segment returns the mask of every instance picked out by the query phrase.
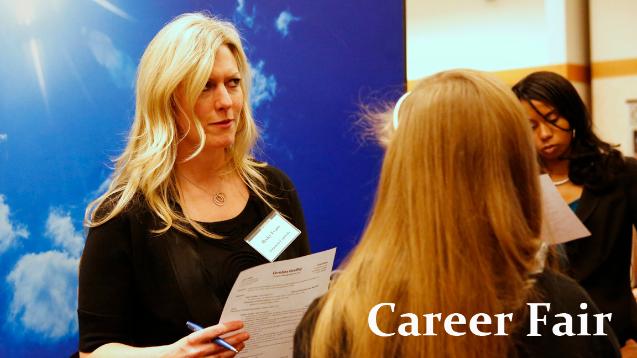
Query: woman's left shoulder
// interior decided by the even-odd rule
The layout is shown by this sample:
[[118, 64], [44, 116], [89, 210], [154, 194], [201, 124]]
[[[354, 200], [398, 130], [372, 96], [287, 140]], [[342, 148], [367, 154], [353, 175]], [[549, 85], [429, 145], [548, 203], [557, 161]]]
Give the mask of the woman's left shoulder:
[[637, 159], [633, 157], [624, 157], [624, 166], [627, 174], [635, 176], [637, 176]]
[[622, 166], [619, 172], [619, 177], [622, 182], [629, 187], [633, 188], [637, 187], [637, 159], [630, 157], [624, 157], [622, 162]]
[[294, 189], [294, 185], [288, 175], [280, 169], [267, 163], [263, 163], [259, 170], [264, 176], [268, 185], [277, 190], [290, 190]]
[[541, 274], [536, 277], [536, 287], [550, 297], [546, 298], [557, 298], [561, 300], [562, 298], [569, 297], [564, 302], [576, 301], [579, 299], [588, 297], [584, 289], [571, 278], [559, 272], [549, 269], [545, 269]]

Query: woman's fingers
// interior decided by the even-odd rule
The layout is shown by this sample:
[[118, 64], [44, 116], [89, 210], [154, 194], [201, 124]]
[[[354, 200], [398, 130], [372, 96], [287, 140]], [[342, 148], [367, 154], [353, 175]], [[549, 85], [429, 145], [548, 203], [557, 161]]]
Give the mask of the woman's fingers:
[[238, 344], [243, 342], [248, 339], [249, 339], [249, 334], [246, 332], [243, 332], [224, 338], [225, 341], [232, 345]]
[[243, 321], [231, 321], [204, 328], [204, 329], [191, 333], [188, 337], [188, 343], [194, 344], [207, 343], [213, 339], [229, 332], [235, 331], [243, 328]]
[[[230, 321], [208, 327], [192, 333], [186, 337], [187, 345], [193, 348], [196, 352], [196, 356], [217, 357], [232, 357], [237, 353], [213, 342], [214, 339], [230, 332], [234, 332], [243, 328], [243, 321]], [[223, 338], [226, 342], [238, 350], [242, 350], [245, 346], [243, 342], [250, 338], [248, 332], [239, 332]]]
[[[237, 353], [227, 350], [225, 350], [221, 352], [216, 352], [212, 354], [212, 357], [219, 358], [225, 358], [234, 357]], [[235, 346], [235, 347], [239, 352], [245, 348], [245, 344], [244, 343], [240, 343]]]
[[[223, 339], [232, 346], [239, 351], [243, 349], [246, 346], [243, 342], [249, 339], [249, 335], [246, 331], [236, 334]], [[234, 352], [214, 343], [213, 343], [206, 348], [206, 354], [219, 354], [223, 353], [223, 356], [233, 356], [231, 355], [224, 355], [227, 353], [234, 353]]]

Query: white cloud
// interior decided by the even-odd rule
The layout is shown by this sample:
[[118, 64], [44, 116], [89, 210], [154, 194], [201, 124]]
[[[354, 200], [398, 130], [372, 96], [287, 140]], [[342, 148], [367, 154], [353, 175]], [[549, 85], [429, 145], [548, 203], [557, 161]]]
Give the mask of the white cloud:
[[133, 86], [133, 82], [135, 75], [135, 65], [131, 57], [126, 54], [115, 47], [110, 37], [100, 31], [82, 29], [88, 38], [88, 45], [93, 55], [99, 64], [107, 69], [114, 83], [121, 88], [129, 88]]
[[133, 20], [131, 16], [121, 9], [107, 0], [92, 0], [96, 3], [101, 6], [105, 9], [111, 12], [116, 15], [128, 20]]
[[255, 66], [251, 66], [251, 70], [253, 78], [252, 80], [251, 99], [251, 104], [253, 108], [257, 108], [263, 103], [272, 101], [276, 94], [277, 82], [275, 76], [266, 74], [263, 70], [265, 64], [263, 60], [261, 60]]
[[277, 30], [281, 33], [283, 37], [286, 37], [289, 33], [289, 24], [294, 21], [300, 21], [300, 17], [293, 16], [289, 11], [284, 11], [279, 14], [279, 15], [275, 21], [275, 25]]
[[254, 22], [256, 15], [256, 6], [254, 5], [252, 6], [252, 10], [250, 14], [246, 11], [245, 0], [237, 0], [237, 6], [235, 10], [234, 19], [235, 22], [240, 22], [244, 24], [249, 28], [251, 28], [254, 26]]
[[96, 194], [100, 195], [106, 192], [112, 180], [112, 177], [109, 176], [102, 182], [96, 191]]
[[21, 257], [7, 277], [13, 295], [9, 310], [9, 324], [20, 324], [28, 331], [34, 332], [43, 338], [55, 339], [76, 333], [78, 328], [76, 316], [77, 296], [77, 279], [79, 258], [59, 251], [49, 251], [44, 253], [34, 254], [28, 254]]
[[0, 133], [0, 143], [1, 143], [7, 140], [8, 139], [8, 135], [5, 133]]
[[21, 325], [27, 332], [35, 332], [44, 339], [55, 339], [76, 334], [78, 327], [76, 316], [77, 298], [77, 279], [80, 256], [84, 241], [81, 233], [76, 230], [69, 214], [56, 209], [51, 209], [47, 218], [45, 235], [61, 250], [52, 250], [41, 253], [29, 253], [20, 258], [6, 279], [12, 293], [12, 297], [9, 310], [9, 324]]
[[109, 175], [100, 185], [93, 193], [93, 197], [97, 197], [105, 193], [108, 189], [108, 188], [113, 180], [113, 178]]
[[46, 224], [46, 231], [45, 235], [53, 240], [54, 244], [61, 248], [74, 257], [79, 257], [84, 245], [84, 240], [82, 234], [76, 231], [73, 224], [70, 216], [68, 213], [64, 213], [56, 209], [52, 209], [49, 213]]
[[109, 175], [104, 181], [102, 181], [97, 189], [89, 193], [85, 199], [87, 203], [94, 200], [106, 192], [108, 189], [113, 178]]
[[10, 217], [10, 207], [5, 203], [5, 199], [4, 195], [0, 194], [0, 254], [4, 253], [7, 250], [19, 239], [28, 237], [29, 233], [23, 225], [12, 223]]
[[245, 4], [245, 0], [237, 0], [237, 6], [235, 10], [238, 13], [244, 12]]

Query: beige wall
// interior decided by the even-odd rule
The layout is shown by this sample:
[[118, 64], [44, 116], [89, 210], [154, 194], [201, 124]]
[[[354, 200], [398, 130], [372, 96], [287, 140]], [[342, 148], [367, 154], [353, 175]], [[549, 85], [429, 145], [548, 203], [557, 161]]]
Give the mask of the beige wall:
[[554, 51], [556, 47], [552, 42], [560, 25], [546, 19], [542, 2], [534, 0], [506, 1], [455, 0], [441, 1], [406, 0], [407, 31], [407, 79], [414, 80], [446, 69], [466, 67], [487, 71], [496, 71], [506, 69], [560, 63], [564, 61], [563, 50]]
[[594, 123], [600, 136], [605, 140], [621, 145], [620, 149], [626, 154], [634, 154], [632, 127], [629, 120], [629, 107], [626, 100], [637, 99], [637, 6], [637, 0], [461, 0], [406, 0], [407, 38], [407, 77], [410, 88], [420, 78], [442, 70], [457, 68], [470, 68], [493, 72], [511, 85], [527, 74], [539, 70], [548, 70], [560, 73], [571, 80], [591, 109]]
[[598, 132], [603, 139], [620, 145], [620, 149], [627, 155], [634, 155], [635, 151], [632, 139], [634, 129], [630, 124], [628, 100], [637, 98], [637, 0], [590, 0], [590, 24], [592, 71], [592, 113]]
[[412, 81], [442, 70], [454, 68], [469, 68], [494, 72], [507, 82], [511, 84], [531, 72], [543, 69], [555, 71], [587, 86], [588, 45], [587, 22], [587, 2], [583, 0], [454, 0], [442, 1], [406, 0], [407, 33], [407, 79]]

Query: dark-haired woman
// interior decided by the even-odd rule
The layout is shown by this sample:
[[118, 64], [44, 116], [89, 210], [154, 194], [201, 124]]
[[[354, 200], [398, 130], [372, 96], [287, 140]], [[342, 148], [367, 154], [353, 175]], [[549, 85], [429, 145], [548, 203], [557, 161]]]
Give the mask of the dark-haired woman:
[[622, 345], [629, 339], [637, 339], [637, 304], [630, 288], [630, 270], [632, 227], [637, 224], [637, 161], [631, 158], [623, 158], [620, 152], [596, 136], [592, 129], [592, 122], [585, 105], [572, 84], [562, 76], [549, 72], [537, 72], [527, 76], [512, 88], [527, 111], [535, 136], [535, 144], [541, 164], [559, 190], [561, 195], [589, 230], [592, 236], [564, 244], [568, 261], [568, 273], [584, 287], [603, 313], [612, 313], [611, 325]]

